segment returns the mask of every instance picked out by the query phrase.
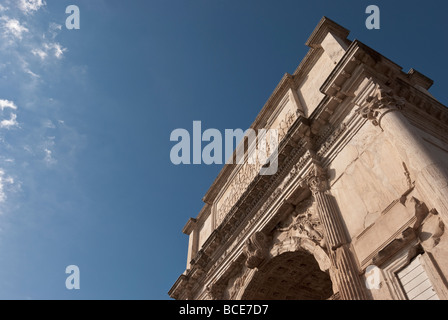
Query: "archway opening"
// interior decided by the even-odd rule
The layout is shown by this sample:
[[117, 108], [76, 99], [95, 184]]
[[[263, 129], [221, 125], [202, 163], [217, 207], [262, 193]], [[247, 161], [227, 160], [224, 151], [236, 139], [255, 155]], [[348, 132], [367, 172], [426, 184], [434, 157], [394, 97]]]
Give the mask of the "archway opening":
[[248, 285], [242, 297], [243, 300], [325, 300], [329, 298], [333, 295], [332, 282], [328, 274], [320, 270], [319, 266], [313, 255], [305, 251], [297, 251], [295, 252], [287, 252], [273, 258], [260, 268], [256, 273]]

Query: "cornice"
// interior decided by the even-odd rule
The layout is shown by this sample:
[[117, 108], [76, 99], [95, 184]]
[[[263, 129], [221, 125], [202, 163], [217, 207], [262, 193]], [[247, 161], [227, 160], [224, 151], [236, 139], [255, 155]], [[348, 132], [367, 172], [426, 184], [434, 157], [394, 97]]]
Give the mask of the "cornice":
[[184, 234], [188, 235], [192, 234], [191, 233], [194, 229], [196, 225], [197, 221], [195, 218], [190, 218], [184, 227], [182, 231]]
[[[358, 100], [363, 99], [359, 91], [355, 97], [355, 92], [363, 80], [368, 79], [372, 82], [377, 82], [391, 89], [396, 95], [405, 99], [407, 103], [403, 111], [406, 116], [416, 119], [422, 115], [434, 120], [439, 128], [448, 130], [448, 109], [429, 94], [417, 88], [416, 85], [426, 90], [433, 84], [432, 80], [413, 69], [407, 73], [403, 72], [401, 67], [356, 39], [351, 44], [345, 54], [332, 71], [319, 90], [326, 95], [315, 111], [307, 119], [300, 116], [291, 127], [279, 147], [279, 170], [275, 176], [256, 176], [222, 222], [207, 240], [198, 254], [192, 261], [191, 270], [181, 276], [170, 291], [170, 296], [175, 297], [180, 289], [184, 290], [192, 280], [203, 284], [224, 268], [223, 263], [231, 264], [230, 254], [241, 253], [241, 248], [233, 250], [234, 244], [244, 239], [264, 212], [271, 209], [282, 193], [278, 188], [288, 174], [291, 182], [307, 165], [310, 159], [307, 155], [304, 145], [307, 137], [313, 139], [314, 149], [319, 157], [325, 158], [324, 165], [328, 165], [332, 158], [331, 154], [336, 154], [351, 138], [356, 130], [365, 122], [359, 117], [352, 117], [345, 123], [341, 121], [342, 115], [334, 116], [340, 108], [350, 109]], [[323, 29], [335, 27], [330, 19], [322, 20], [307, 42], [311, 49], [292, 76], [286, 73], [250, 128], [256, 128], [265, 124], [273, 110], [290, 88], [295, 89], [302, 76], [309, 70], [322, 51], [318, 44], [322, 39]], [[236, 169], [236, 165], [226, 165], [215, 180], [204, 198], [204, 202], [211, 204], [232, 173]], [[335, 31], [342, 37], [348, 35], [347, 30], [342, 28]], [[183, 230], [189, 231], [195, 220], [191, 219]]]
[[342, 40], [346, 39], [350, 33], [350, 31], [328, 18], [324, 16], [320, 21], [317, 26], [312, 33], [306, 43], [306, 45], [310, 47], [315, 49], [320, 47], [323, 40], [324, 40], [328, 33], [332, 33], [337, 36]]
[[182, 273], [168, 292], [168, 295], [174, 299], [178, 300], [183, 299], [187, 290], [186, 287], [188, 283], [188, 278], [189, 277]]
[[403, 79], [399, 78], [391, 87], [397, 95], [403, 98], [408, 102], [411, 107], [404, 110], [405, 111], [410, 111], [416, 113], [429, 115], [432, 119], [443, 125], [448, 127], [448, 111], [447, 107], [430, 95], [424, 92], [423, 92], [407, 81]]
[[408, 75], [408, 78], [412, 84], [421, 86], [424, 90], [429, 90], [434, 83], [434, 81], [416, 70], [413, 68], [411, 68], [407, 75]]
[[[255, 130], [263, 128], [266, 128], [266, 122], [276, 106], [281, 100], [290, 88], [294, 87], [294, 79], [292, 75], [285, 73], [281, 80], [250, 127]], [[228, 178], [232, 175], [233, 171], [239, 169], [239, 166], [234, 164], [226, 164], [216, 178], [203, 198], [204, 203], [212, 204], [215, 200], [220, 191], [227, 182]], [[239, 146], [238, 145], [232, 156], [234, 159], [236, 155], [236, 150]]]
[[[277, 105], [289, 89], [296, 90], [302, 80], [320, 57], [323, 52], [320, 44], [328, 33], [332, 33], [348, 43], [351, 42], [346, 39], [350, 32], [327, 17], [323, 17], [313, 31], [306, 44], [310, 49], [295, 71], [293, 75], [285, 73], [277, 86], [250, 127], [251, 129], [266, 128], [267, 121]], [[238, 170], [238, 166], [234, 164], [226, 164], [220, 172], [206, 193], [203, 198], [203, 202], [211, 205], [234, 171]], [[235, 158], [236, 149], [233, 155]]]
[[[403, 72], [402, 67], [383, 56], [361, 42], [356, 40], [351, 45], [344, 56], [331, 73], [319, 90], [327, 96], [327, 104], [323, 103], [315, 112], [320, 113], [326, 112], [331, 115], [333, 113], [332, 109], [347, 98], [351, 99], [355, 96], [354, 91], [362, 80], [370, 78], [374, 81], [392, 89], [396, 95], [405, 99], [408, 103], [403, 111], [406, 113], [425, 114], [441, 125], [448, 126], [448, 109], [428, 93], [424, 91], [430, 88], [434, 81], [412, 68], [408, 73]], [[419, 86], [425, 90], [421, 90], [415, 86]], [[311, 131], [315, 132], [314, 127]], [[321, 118], [320, 115], [315, 118]]]
[[[311, 35], [306, 44], [310, 49], [295, 71], [293, 75], [285, 73], [277, 86], [250, 127], [253, 129], [264, 128], [271, 114], [276, 106], [285, 95], [289, 89], [296, 90], [302, 80], [320, 57], [324, 50], [319, 46], [329, 31], [345, 41], [350, 42], [347, 38], [350, 32], [327, 17], [323, 17]], [[224, 186], [234, 170], [239, 168], [235, 165], [230, 164], [224, 166], [203, 198], [203, 201], [208, 204], [212, 204], [215, 200], [219, 192]], [[235, 157], [236, 149], [233, 155]]]

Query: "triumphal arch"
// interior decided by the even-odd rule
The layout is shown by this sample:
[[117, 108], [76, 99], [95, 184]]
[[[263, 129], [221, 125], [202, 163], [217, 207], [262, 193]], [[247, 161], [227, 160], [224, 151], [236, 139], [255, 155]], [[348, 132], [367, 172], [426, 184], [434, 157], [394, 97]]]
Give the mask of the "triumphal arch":
[[259, 300], [282, 299], [448, 299], [448, 235], [444, 233], [448, 218], [448, 110], [428, 92], [434, 81], [414, 69], [404, 72], [400, 66], [361, 42], [348, 40], [349, 31], [324, 16], [306, 43], [310, 50], [293, 74], [285, 74], [251, 126], [255, 129], [278, 129], [279, 139], [277, 160], [278, 170], [274, 175], [261, 175], [259, 167], [246, 163], [225, 165], [203, 199], [205, 204], [197, 217], [188, 221], [183, 230], [189, 237], [187, 268], [168, 293], [175, 299], [237, 299]]

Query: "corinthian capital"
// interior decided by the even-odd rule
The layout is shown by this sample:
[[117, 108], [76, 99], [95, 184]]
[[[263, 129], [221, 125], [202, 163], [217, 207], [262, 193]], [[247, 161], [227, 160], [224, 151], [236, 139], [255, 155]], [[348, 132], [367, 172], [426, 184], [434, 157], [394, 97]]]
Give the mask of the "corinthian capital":
[[306, 178], [306, 182], [313, 194], [315, 194], [319, 192], [324, 192], [328, 189], [328, 185], [326, 173], [325, 171], [320, 164], [314, 162], [312, 170], [308, 173], [308, 174]]
[[368, 96], [365, 100], [364, 106], [360, 107], [357, 111], [362, 117], [371, 121], [373, 125], [380, 127], [381, 119], [387, 112], [397, 111], [401, 110], [405, 103], [405, 99], [400, 97], [396, 96], [390, 88], [386, 88], [378, 85], [375, 89], [372, 95]]
[[327, 189], [327, 180], [325, 176], [312, 176], [308, 178], [308, 185], [313, 194], [320, 192], [325, 192]]

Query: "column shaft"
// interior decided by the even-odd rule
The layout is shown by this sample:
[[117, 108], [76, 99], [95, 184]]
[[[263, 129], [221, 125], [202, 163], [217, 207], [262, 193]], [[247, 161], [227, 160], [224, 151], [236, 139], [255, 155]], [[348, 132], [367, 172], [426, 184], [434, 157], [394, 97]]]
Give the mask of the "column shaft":
[[444, 159], [437, 159], [433, 153], [428, 149], [427, 144], [423, 139], [415, 127], [411, 125], [404, 115], [399, 111], [389, 112], [383, 114], [381, 121], [381, 126], [390, 141], [393, 145], [408, 161], [407, 165], [417, 176], [412, 178], [416, 180], [416, 188], [424, 196], [425, 200], [431, 207], [436, 208], [443, 217], [444, 221], [448, 223], [448, 174], [447, 169], [443, 163]]
[[333, 197], [327, 193], [327, 181], [326, 176], [322, 174], [323, 170], [318, 164], [314, 164], [314, 170], [308, 178], [308, 183], [316, 201], [318, 210], [319, 217], [324, 227], [325, 238], [331, 262], [336, 271], [336, 280], [342, 300], [366, 300], [367, 298], [354, 258], [349, 249], [346, 232], [344, 230], [339, 212]]

